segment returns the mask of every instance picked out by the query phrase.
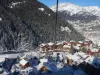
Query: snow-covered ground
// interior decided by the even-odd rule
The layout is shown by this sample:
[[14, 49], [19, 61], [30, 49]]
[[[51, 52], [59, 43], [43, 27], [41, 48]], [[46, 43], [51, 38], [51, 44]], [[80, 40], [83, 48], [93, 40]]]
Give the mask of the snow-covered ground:
[[[93, 57], [95, 56], [90, 56], [85, 53], [81, 52], [74, 53], [73, 55], [67, 52], [66, 53], [62, 52], [59, 52], [60, 55], [56, 55], [58, 54], [58, 52], [54, 52], [52, 56], [50, 57], [55, 58], [57, 59], [58, 57], [61, 58], [57, 61], [53, 61], [55, 60], [50, 58], [49, 59], [41, 56], [38, 52], [28, 52], [26, 53], [22, 53], [24, 54], [18, 53], [19, 54], [14, 54], [0, 55], [0, 59], [2, 63], [4, 60], [3, 58], [4, 56], [8, 58], [14, 58], [20, 56], [20, 60], [19, 63], [15, 64], [12, 64], [17, 66], [15, 67], [14, 66], [11, 70], [13, 73], [15, 68], [16, 68], [16, 70], [21, 71], [19, 72], [23, 74], [22, 75], [25, 73], [25, 75], [29, 75], [29, 72], [34, 71], [35, 71], [35, 74], [38, 75], [40, 69], [44, 66], [48, 67], [48, 71], [49, 70], [52, 72], [47, 71], [49, 72], [42, 72], [42, 75], [87, 75], [87, 73], [83, 71], [84, 70], [78, 67], [77, 69], [73, 69], [75, 68], [71, 65], [68, 65], [68, 61], [65, 65], [64, 62], [59, 61], [64, 59], [60, 59], [62, 58], [64, 57], [64, 58], [66, 57], [73, 60], [72, 64], [77, 66], [83, 62], [89, 63], [90, 64], [97, 68], [100, 68], [100, 66], [95, 65], [94, 63], [94, 59], [96, 64], [97, 63], [99, 65], [100, 65], [100, 59], [98, 58]], [[24, 69], [21, 69], [21, 68], [20, 64], [24, 64], [24, 65], [28, 62], [30, 62], [32, 65], [31, 66]], [[38, 64], [37, 58], [40, 60], [40, 63]], [[34, 59], [32, 58], [37, 57]], [[26, 60], [27, 57], [27, 62]], [[62, 55], [63, 57], [61, 57]]]

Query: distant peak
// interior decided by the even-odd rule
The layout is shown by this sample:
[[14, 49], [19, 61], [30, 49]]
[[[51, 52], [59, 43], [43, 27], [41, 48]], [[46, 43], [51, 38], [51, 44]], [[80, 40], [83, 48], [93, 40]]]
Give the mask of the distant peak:
[[70, 5], [79, 6], [72, 3], [59, 3], [60, 6], [69, 5]]
[[[58, 10], [61, 11], [66, 11], [70, 13], [71, 15], [84, 13], [85, 12], [97, 15], [100, 15], [100, 8], [97, 6], [82, 6], [76, 5], [72, 3], [59, 3], [59, 5]], [[53, 7], [49, 7], [54, 11], [56, 10], [56, 6], [51, 6]]]

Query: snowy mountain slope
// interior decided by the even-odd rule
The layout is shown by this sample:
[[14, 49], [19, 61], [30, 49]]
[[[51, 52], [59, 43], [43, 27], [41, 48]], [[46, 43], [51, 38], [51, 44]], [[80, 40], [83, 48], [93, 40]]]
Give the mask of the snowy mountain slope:
[[[73, 25], [73, 27], [83, 34], [86, 38], [88, 38], [92, 40], [96, 43], [98, 44], [99, 43], [98, 40], [100, 40], [100, 32], [99, 34], [100, 30], [100, 8], [97, 6], [89, 6], [85, 7], [69, 3], [60, 3], [59, 6], [59, 15], [62, 19], [63, 20], [68, 22]], [[56, 8], [56, 6], [53, 6], [51, 8], [54, 12]]]
[[[58, 25], [56, 27], [56, 34], [57, 38], [56, 39], [55, 36], [55, 14], [50, 8], [46, 6], [42, 3], [41, 3], [36, 0], [0, 0], [0, 49], [1, 51], [16, 50], [32, 50], [37, 47], [40, 43], [46, 42], [50, 42], [50, 41], [54, 42], [55, 39], [58, 41], [65, 40], [72, 40], [70, 39], [77, 40], [83, 40], [84, 38], [81, 34], [74, 29], [69, 23], [62, 21], [59, 17], [58, 21]], [[64, 27], [68, 27], [71, 31], [71, 35], [66, 29], [63, 31], [61, 31], [61, 25], [64, 29]], [[41, 8], [43, 9], [40, 9]]]

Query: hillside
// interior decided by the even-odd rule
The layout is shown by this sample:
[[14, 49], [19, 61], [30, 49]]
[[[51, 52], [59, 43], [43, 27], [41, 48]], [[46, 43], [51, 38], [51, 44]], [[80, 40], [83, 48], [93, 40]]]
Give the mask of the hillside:
[[[69, 23], [62, 21], [59, 17], [58, 21], [58, 25], [57, 25], [55, 29], [55, 13], [48, 7], [41, 3], [36, 0], [0, 0], [0, 49], [1, 51], [16, 50], [20, 50], [18, 51], [25, 50], [32, 50], [37, 47], [40, 43], [45, 42], [50, 42], [50, 41], [54, 42], [56, 40], [57, 41], [61, 41], [65, 40], [69, 41], [70, 40], [74, 40], [79, 41], [77, 40], [82, 40], [85, 38], [70, 25], [72, 24], [67, 24]], [[56, 38], [55, 37], [55, 30], [56, 28]], [[41, 10], [39, 9], [42, 8]], [[42, 10], [43, 9], [45, 10]]]

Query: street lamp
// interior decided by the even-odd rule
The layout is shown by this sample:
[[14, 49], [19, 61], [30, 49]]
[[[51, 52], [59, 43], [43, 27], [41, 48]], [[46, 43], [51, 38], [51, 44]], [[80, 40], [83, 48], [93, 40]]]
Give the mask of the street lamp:
[[56, 35], [57, 37], [56, 32], [56, 27], [58, 24], [58, 6], [59, 0], [57, 0], [56, 7], [56, 20], [55, 27], [55, 31], [54, 36], [55, 40], [54, 40], [56, 44], [57, 39]]

